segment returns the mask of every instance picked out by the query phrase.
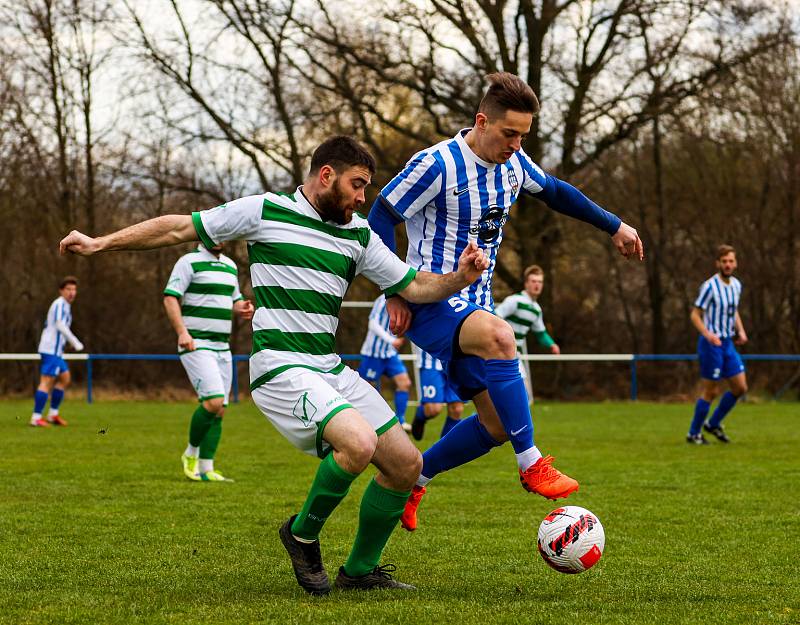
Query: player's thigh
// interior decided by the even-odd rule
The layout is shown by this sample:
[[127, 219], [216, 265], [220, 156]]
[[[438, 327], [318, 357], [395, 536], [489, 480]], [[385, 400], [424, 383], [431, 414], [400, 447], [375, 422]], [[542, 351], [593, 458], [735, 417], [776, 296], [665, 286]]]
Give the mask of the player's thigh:
[[422, 468], [422, 457], [419, 451], [411, 442], [408, 436], [399, 424], [395, 423], [378, 437], [377, 445], [372, 462], [389, 480], [393, 484], [400, 488], [410, 488], [416, 481]]
[[[337, 414], [349, 409], [353, 412], [357, 412], [351, 404], [330, 381], [331, 376], [302, 368], [296, 367], [288, 369], [252, 390], [251, 395], [254, 402], [272, 425], [292, 444], [305, 453], [323, 458], [333, 446], [325, 438], [327, 426]], [[363, 384], [370, 388], [368, 383], [362, 380]], [[336, 430], [332, 430], [331, 436], [335, 436]], [[357, 377], [355, 372], [347, 368]]]
[[484, 310], [479, 310], [465, 319], [460, 329], [458, 337], [459, 347], [464, 354], [479, 356], [485, 358], [512, 358], [516, 352], [516, 344], [513, 329], [505, 320]]
[[730, 389], [733, 394], [738, 397], [746, 393], [748, 389], [746, 378], [746, 374], [743, 372], [736, 375], [729, 377], [727, 381]]
[[56, 385], [62, 388], [66, 388], [70, 385], [71, 381], [71, 372], [67, 369], [66, 369], [57, 376], [56, 381]]
[[229, 402], [229, 397], [232, 384], [233, 374], [233, 363], [231, 351], [222, 351], [220, 352], [214, 352], [218, 370], [219, 370], [224, 396], [223, 406], [227, 406]]
[[42, 389], [49, 393], [55, 385], [56, 377], [52, 375], [40, 374], [40, 379], [38, 387], [40, 389]]
[[700, 377], [704, 380], [709, 380], [717, 383], [722, 377], [724, 358], [723, 350], [721, 346], [714, 346], [704, 338], [700, 337], [697, 350], [700, 372]]
[[199, 400], [204, 401], [210, 399], [227, 397], [226, 389], [217, 359], [217, 353], [204, 348], [180, 354], [180, 360], [192, 385], [196, 392]]
[[436, 358], [442, 360], [449, 360], [455, 355], [454, 351], [461, 326], [475, 313], [481, 311], [485, 314], [489, 314], [475, 304], [459, 296], [454, 296], [446, 300], [428, 304], [409, 304], [413, 315], [412, 322], [407, 335], [416, 345]]

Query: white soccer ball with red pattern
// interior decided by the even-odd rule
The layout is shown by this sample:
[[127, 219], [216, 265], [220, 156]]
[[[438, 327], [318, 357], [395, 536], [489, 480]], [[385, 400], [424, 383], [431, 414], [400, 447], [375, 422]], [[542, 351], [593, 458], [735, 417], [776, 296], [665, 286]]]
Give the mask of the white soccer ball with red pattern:
[[571, 574], [580, 573], [590, 568], [600, 560], [604, 549], [605, 541], [604, 529], [598, 518], [590, 511], [578, 506], [565, 506], [556, 509], [549, 513], [542, 522], [538, 531], [538, 550], [547, 564], [559, 572]]

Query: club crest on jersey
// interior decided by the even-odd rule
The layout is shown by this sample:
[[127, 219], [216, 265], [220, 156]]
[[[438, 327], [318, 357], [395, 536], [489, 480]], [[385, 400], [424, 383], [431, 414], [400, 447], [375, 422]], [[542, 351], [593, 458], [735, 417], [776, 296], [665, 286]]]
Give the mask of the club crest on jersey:
[[512, 191], [513, 195], [517, 195], [519, 188], [519, 184], [514, 170], [509, 168], [508, 173], [508, 181], [511, 186]]
[[482, 242], [489, 243], [495, 242], [498, 238], [502, 228], [508, 220], [508, 215], [503, 208], [493, 204], [489, 209], [480, 219], [478, 223], [470, 228], [470, 233], [476, 235]]

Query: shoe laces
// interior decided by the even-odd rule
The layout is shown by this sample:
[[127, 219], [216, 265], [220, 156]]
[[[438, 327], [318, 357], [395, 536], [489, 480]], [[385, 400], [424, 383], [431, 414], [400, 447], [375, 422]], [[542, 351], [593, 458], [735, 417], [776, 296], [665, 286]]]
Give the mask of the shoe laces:
[[387, 579], [392, 579], [392, 575], [397, 569], [396, 565], [392, 564], [386, 564], [384, 565], [379, 565], [374, 568], [371, 574], [377, 576]]
[[537, 473], [541, 480], [549, 480], [558, 478], [560, 474], [558, 470], [551, 466], [554, 459], [551, 455], [543, 457], [525, 472]]

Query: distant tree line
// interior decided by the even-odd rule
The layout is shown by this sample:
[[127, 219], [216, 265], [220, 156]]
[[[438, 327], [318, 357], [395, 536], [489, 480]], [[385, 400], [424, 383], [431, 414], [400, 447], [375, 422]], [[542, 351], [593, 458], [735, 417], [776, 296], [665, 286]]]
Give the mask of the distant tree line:
[[[646, 247], [646, 263], [626, 263], [612, 250], [606, 235], [556, 214], [532, 198], [521, 199], [508, 222], [495, 280], [496, 300], [521, 287], [521, 269], [536, 262], [548, 272], [542, 303], [550, 330], [566, 352], [690, 353], [696, 338], [687, 317], [700, 282], [713, 273], [713, 249], [722, 241], [737, 247], [744, 290], [742, 313], [754, 353], [800, 353], [800, 60], [796, 28], [788, 4], [753, 0], [442, 0], [364, 3], [355, 17], [349, 3], [239, 0], [0, 0], [0, 192], [1, 240], [0, 352], [33, 352], [59, 277], [70, 272], [81, 279], [73, 327], [91, 352], [171, 352], [175, 341], [161, 309], [161, 290], [180, 249], [82, 259], [58, 257], [56, 243], [72, 227], [98, 234], [153, 215], [202, 209], [249, 193], [290, 189], [302, 182], [313, 146], [332, 133], [350, 133], [365, 142], [379, 159], [372, 195], [417, 151], [470, 125], [488, 73], [504, 69], [521, 75], [538, 93], [543, 108], [523, 146], [535, 160], [638, 228]], [[628, 371], [592, 366], [536, 367], [537, 387], [548, 396], [621, 396]], [[107, 366], [102, 380], [124, 387], [152, 388], [166, 380], [181, 385], [181, 369], [148, 365], [129, 368]], [[642, 386], [660, 393], [689, 393], [694, 378], [688, 367], [646, 367]], [[340, 351], [357, 352], [367, 314], [347, 311], [340, 326]], [[27, 392], [33, 378], [31, 365], [2, 365], [0, 392]], [[764, 365], [753, 371], [756, 386], [775, 391], [797, 368]], [[247, 293], [246, 249], [239, 243], [228, 246], [239, 264]], [[249, 328], [235, 327], [235, 352], [249, 352]], [[358, 280], [347, 297], [370, 300], [377, 291]]]

